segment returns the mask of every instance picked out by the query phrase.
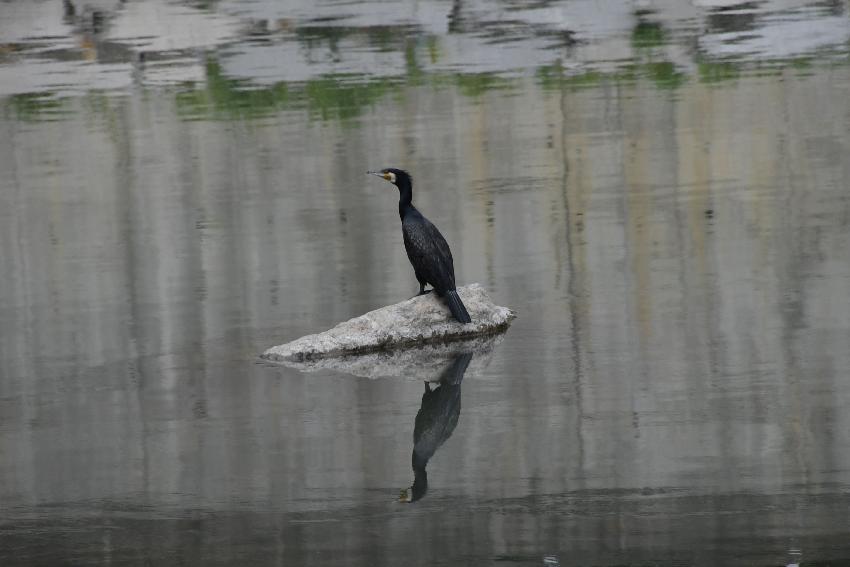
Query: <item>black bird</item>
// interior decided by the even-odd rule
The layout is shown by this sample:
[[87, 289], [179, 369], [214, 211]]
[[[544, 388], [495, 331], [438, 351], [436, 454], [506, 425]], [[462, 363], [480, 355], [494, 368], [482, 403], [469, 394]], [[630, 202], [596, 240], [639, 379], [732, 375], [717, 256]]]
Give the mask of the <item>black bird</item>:
[[444, 298], [454, 318], [461, 323], [470, 323], [471, 319], [456, 290], [452, 255], [448, 244], [437, 228], [412, 205], [412, 183], [410, 175], [405, 171], [394, 168], [388, 168], [380, 171], [371, 171], [367, 173], [381, 177], [397, 186], [400, 194], [399, 209], [406, 252], [415, 272], [415, 276], [420, 285], [419, 295], [430, 292], [425, 290], [426, 284], [430, 284], [438, 296]]
[[458, 423], [461, 409], [461, 383], [473, 356], [471, 352], [457, 354], [440, 376], [439, 385], [432, 389], [430, 382], [425, 382], [425, 387], [420, 408], [416, 415], [414, 429], [414, 445], [412, 453], [412, 466], [414, 473], [414, 482], [410, 488], [402, 490], [399, 501], [410, 503], [421, 499], [427, 491], [428, 485], [426, 465], [438, 448], [451, 436]]

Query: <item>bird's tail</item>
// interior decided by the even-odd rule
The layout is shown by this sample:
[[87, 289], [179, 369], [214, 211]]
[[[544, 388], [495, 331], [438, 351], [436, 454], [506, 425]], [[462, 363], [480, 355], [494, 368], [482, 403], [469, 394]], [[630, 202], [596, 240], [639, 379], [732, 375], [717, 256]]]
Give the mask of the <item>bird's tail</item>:
[[471, 319], [467, 311], [456, 290], [450, 290], [445, 293], [446, 302], [452, 314], [457, 321], [461, 323], [471, 323]]

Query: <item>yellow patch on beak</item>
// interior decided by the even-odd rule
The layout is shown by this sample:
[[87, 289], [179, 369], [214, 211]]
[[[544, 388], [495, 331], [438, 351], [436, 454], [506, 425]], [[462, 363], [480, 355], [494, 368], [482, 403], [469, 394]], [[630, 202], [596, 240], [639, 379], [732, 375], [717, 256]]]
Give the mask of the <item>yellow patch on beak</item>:
[[390, 172], [386, 172], [383, 176], [385, 180], [389, 181], [389, 182], [393, 183], [396, 181], [396, 177], [394, 173]]

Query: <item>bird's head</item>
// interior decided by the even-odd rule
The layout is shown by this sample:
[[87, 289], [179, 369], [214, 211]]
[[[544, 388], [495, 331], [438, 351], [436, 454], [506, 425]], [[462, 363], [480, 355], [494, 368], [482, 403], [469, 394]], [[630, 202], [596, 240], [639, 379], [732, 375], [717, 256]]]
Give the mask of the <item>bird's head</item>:
[[[428, 485], [427, 474], [425, 466], [427, 458], [419, 463], [414, 463], [414, 472], [415, 476], [413, 485], [406, 489], [401, 490], [398, 501], [404, 503], [410, 503], [415, 502], [424, 497], [428, 490]], [[414, 458], [416, 458], [416, 454], [414, 451]]]
[[401, 490], [398, 500], [398, 502], [405, 503], [413, 503], [413, 486]]
[[414, 485], [400, 491], [399, 497], [397, 501], [400, 503], [412, 503], [416, 502], [424, 497], [428, 489], [427, 482], [421, 483], [414, 482]]
[[411, 178], [407, 172], [403, 170], [395, 168], [388, 168], [378, 171], [368, 171], [367, 174], [376, 175], [397, 186], [409, 186]]

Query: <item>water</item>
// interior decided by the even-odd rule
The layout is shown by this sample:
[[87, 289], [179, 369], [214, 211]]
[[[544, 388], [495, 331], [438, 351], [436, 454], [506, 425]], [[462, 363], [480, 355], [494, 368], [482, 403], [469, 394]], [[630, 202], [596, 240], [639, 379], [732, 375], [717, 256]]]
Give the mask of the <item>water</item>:
[[[372, 2], [63, 2], [4, 2], [0, 8], [0, 522], [0, 565], [255, 564], [788, 565], [834, 565], [850, 563], [850, 350], [850, 200], [850, 6], [845, 2]], [[428, 492], [412, 505], [397, 503], [400, 490], [411, 486], [414, 421], [424, 402], [421, 376], [369, 379], [328, 371], [305, 373], [256, 361], [264, 349], [413, 294], [418, 289], [401, 244], [394, 189], [364, 172], [394, 164], [414, 173], [415, 201], [452, 243], [459, 282], [481, 282], [499, 303], [517, 309], [518, 318], [501, 342], [472, 362], [446, 420], [457, 422], [427, 462]]]

